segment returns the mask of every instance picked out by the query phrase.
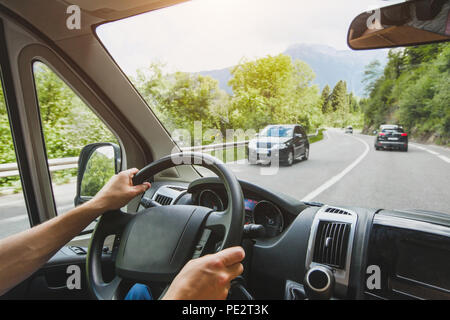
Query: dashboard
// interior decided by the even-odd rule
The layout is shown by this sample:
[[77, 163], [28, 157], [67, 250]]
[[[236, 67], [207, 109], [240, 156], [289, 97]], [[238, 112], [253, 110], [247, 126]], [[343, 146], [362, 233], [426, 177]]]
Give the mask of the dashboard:
[[[245, 224], [264, 226], [264, 235], [245, 240], [246, 259], [244, 267], [244, 276], [249, 290], [255, 299], [304, 299], [310, 273], [312, 282], [319, 273], [310, 271], [326, 269], [333, 281], [332, 297], [336, 299], [450, 299], [450, 215], [433, 212], [415, 211], [399, 211], [306, 203], [286, 195], [240, 180], [245, 206]], [[162, 205], [200, 205], [219, 211], [226, 209], [228, 204], [225, 187], [218, 178], [208, 177], [198, 179], [190, 183], [171, 182], [154, 182], [143, 198], [150, 198]], [[299, 295], [292, 292], [304, 292]], [[145, 209], [142, 205], [139, 210]]]
[[[281, 234], [284, 229], [284, 216], [279, 207], [270, 201], [266, 200], [259, 200], [248, 198], [244, 198], [245, 212], [245, 224], [255, 224], [262, 225], [265, 229], [265, 233], [267, 237], [273, 237]], [[227, 201], [224, 197], [224, 191], [220, 192], [209, 189], [202, 189], [198, 195], [194, 194], [195, 202], [198, 205], [210, 208], [216, 211], [221, 211], [225, 210]]]
[[[266, 238], [272, 238], [281, 235], [295, 219], [299, 213], [307, 207], [303, 202], [283, 194], [278, 193], [245, 181], [240, 181], [245, 200], [245, 224], [256, 224], [264, 226]], [[151, 189], [146, 192], [144, 198], [153, 200], [164, 205], [173, 205], [177, 204], [190, 205], [198, 205], [210, 208], [216, 211], [222, 211], [227, 208], [228, 202], [225, 188], [219, 179], [214, 177], [209, 177], [196, 180], [189, 184], [171, 182], [165, 183], [154, 182]], [[138, 210], [143, 210], [144, 206], [140, 206]]]

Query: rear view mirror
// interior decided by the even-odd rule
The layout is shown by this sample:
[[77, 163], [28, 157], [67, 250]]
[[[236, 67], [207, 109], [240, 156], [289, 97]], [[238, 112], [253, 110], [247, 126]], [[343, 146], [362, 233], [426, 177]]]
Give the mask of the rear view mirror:
[[403, 3], [365, 12], [356, 17], [351, 24], [348, 34], [348, 44], [351, 48], [356, 50], [394, 47], [415, 45], [447, 41], [450, 41], [450, 0], [414, 0]]
[[75, 206], [76, 206], [85, 202], [92, 198], [106, 183], [112, 176], [120, 171], [121, 163], [121, 155], [120, 148], [118, 145], [111, 143], [96, 143], [87, 145], [83, 148], [79, 157], [78, 163], [77, 192], [75, 200]]

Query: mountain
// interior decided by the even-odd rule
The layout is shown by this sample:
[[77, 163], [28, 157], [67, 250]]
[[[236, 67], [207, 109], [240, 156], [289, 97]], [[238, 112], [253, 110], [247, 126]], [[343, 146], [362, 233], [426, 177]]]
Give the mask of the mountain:
[[[349, 91], [353, 91], [358, 96], [363, 96], [364, 92], [364, 86], [362, 82], [365, 66], [377, 58], [384, 65], [387, 60], [387, 50], [374, 50], [362, 51], [338, 50], [329, 46], [313, 44], [297, 44], [291, 46], [283, 53], [294, 59], [299, 59], [307, 63], [314, 71], [316, 75], [315, 83], [322, 89], [327, 83], [332, 89], [339, 80], [345, 80]], [[210, 76], [218, 81], [221, 88], [232, 95], [232, 89], [227, 85], [231, 77], [230, 68], [198, 72], [202, 75]]]
[[233, 93], [232, 89], [229, 85], [228, 87], [228, 82], [231, 78], [231, 76], [230, 69], [233, 67], [229, 67], [229, 68], [220, 69], [207, 71], [202, 71], [198, 73], [204, 76], [210, 76], [210, 77], [219, 81], [219, 87], [223, 90], [224, 90], [229, 94], [231, 95]]
[[364, 86], [362, 82], [365, 66], [377, 58], [384, 65], [387, 60], [387, 50], [356, 51], [346, 50], [337, 50], [330, 46], [318, 45], [301, 44], [291, 46], [283, 53], [295, 59], [299, 59], [306, 62], [312, 68], [316, 74], [316, 82], [321, 89], [327, 84], [332, 88], [340, 80], [346, 80], [348, 91], [352, 91], [358, 96], [362, 96], [364, 92]]

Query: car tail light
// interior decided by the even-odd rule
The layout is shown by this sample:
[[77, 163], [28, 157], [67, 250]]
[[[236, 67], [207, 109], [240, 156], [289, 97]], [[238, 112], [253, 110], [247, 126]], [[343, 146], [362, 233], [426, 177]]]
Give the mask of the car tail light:
[[407, 133], [402, 133], [401, 136], [407, 136]]
[[385, 136], [385, 133], [380, 132], [379, 135], [380, 136]]

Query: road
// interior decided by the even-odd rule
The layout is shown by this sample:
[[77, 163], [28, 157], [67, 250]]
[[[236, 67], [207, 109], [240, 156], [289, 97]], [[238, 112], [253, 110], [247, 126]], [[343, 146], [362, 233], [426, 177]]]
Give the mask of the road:
[[358, 134], [348, 135], [337, 129], [329, 129], [324, 139], [311, 145], [309, 160], [296, 162], [292, 167], [280, 167], [278, 173], [272, 176], [266, 176], [262, 174], [260, 165], [236, 164], [229, 165], [235, 174], [240, 178], [274, 190], [279, 190], [296, 198], [311, 201], [316, 201], [328, 204], [357, 206], [373, 208], [407, 209], [412, 208], [429, 210], [450, 213], [450, 150], [447, 148], [410, 143], [408, 152], [390, 151], [375, 151], [373, 145], [374, 137]]
[[[22, 193], [10, 195], [0, 197], [0, 239], [5, 237], [27, 229], [30, 227], [24, 200]], [[76, 183], [68, 183], [70, 184], [58, 185], [54, 185], [53, 187], [58, 213], [63, 213], [73, 208], [74, 204], [73, 204], [76, 191]]]
[[[309, 161], [296, 161], [293, 166], [276, 168], [275, 173], [269, 166], [250, 165], [244, 161], [240, 163], [232, 163], [226, 164], [238, 177], [271, 189], [285, 193], [302, 200], [315, 201], [335, 205], [345, 205], [375, 208], [405, 209], [414, 208], [450, 213], [450, 149], [442, 147], [410, 143], [408, 152], [388, 151], [375, 151], [373, 147], [373, 137], [359, 134], [349, 135], [337, 129], [329, 129], [325, 134], [324, 140], [311, 144]], [[0, 238], [28, 228], [28, 222], [26, 212], [21, 195], [0, 196]], [[54, 186], [58, 211], [64, 212], [72, 208], [75, 192], [74, 183], [60, 186]]]

